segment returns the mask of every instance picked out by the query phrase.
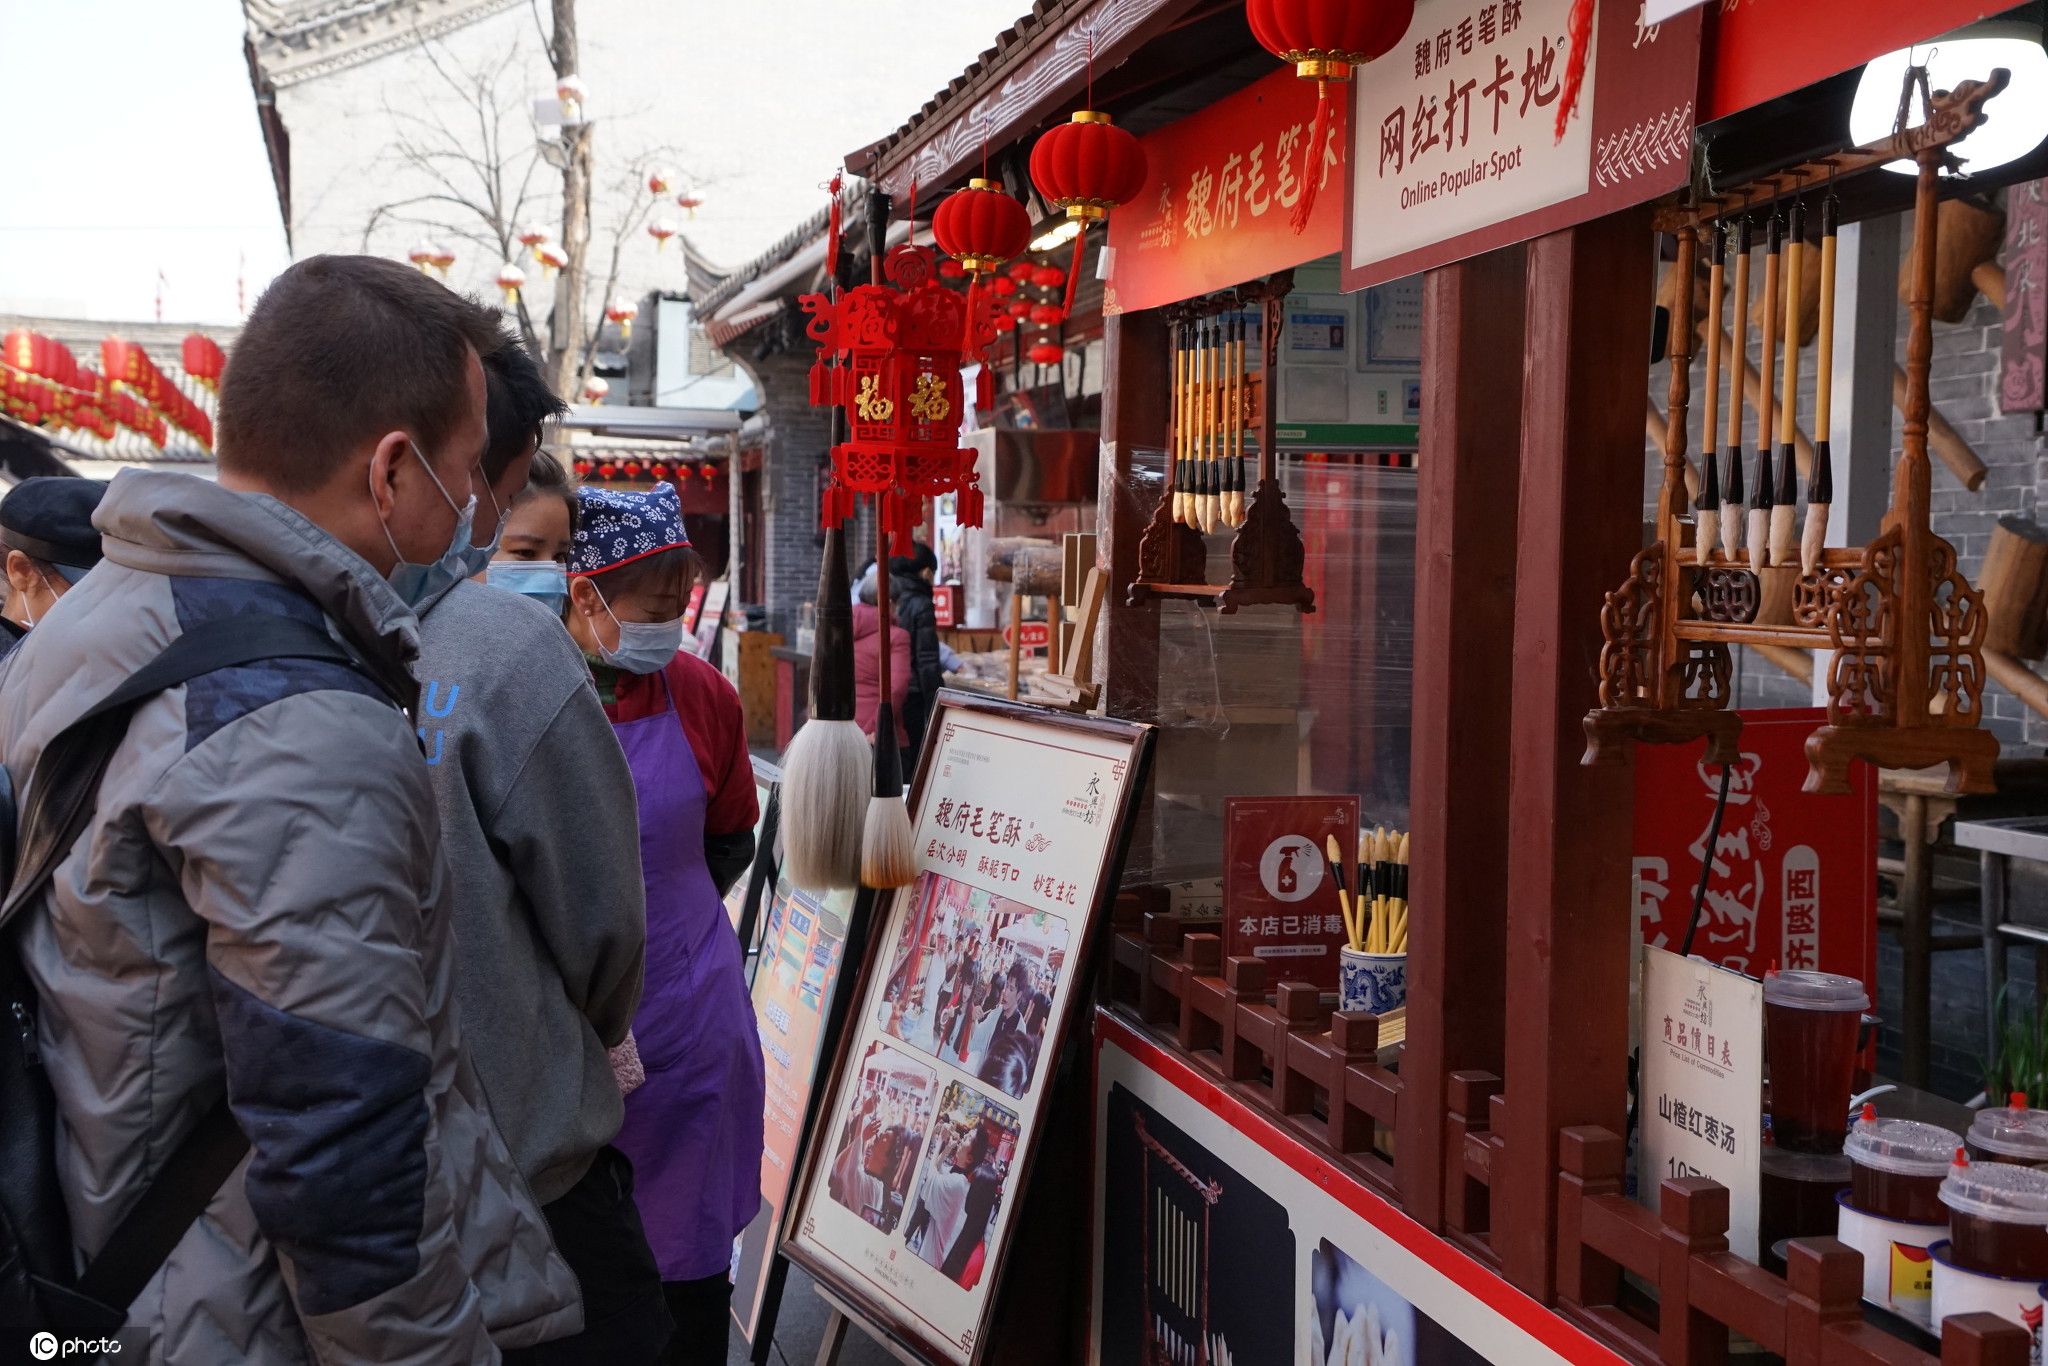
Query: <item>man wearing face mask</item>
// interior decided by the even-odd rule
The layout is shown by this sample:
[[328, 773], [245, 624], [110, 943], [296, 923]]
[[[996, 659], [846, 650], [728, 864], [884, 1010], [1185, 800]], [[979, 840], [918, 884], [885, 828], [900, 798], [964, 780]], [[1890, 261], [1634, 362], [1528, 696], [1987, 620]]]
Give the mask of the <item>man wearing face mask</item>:
[[739, 945], [720, 898], [752, 860], [756, 798], [738, 696], [717, 669], [680, 649], [683, 594], [696, 575], [675, 488], [664, 483], [645, 493], [583, 487], [570, 561], [570, 632], [581, 645], [631, 771], [638, 806], [648, 941], [646, 980], [632, 1028], [646, 1080], [625, 1099], [625, 1120], [615, 1143], [634, 1163], [637, 1200], [677, 1328], [665, 1364], [720, 1366], [726, 1361], [732, 1242], [758, 1212], [763, 1125], [763, 1066]]
[[[671, 1334], [659, 1277], [632, 1195], [633, 1166], [610, 1142], [622, 1123], [621, 1097], [606, 1052], [624, 1038], [639, 1000], [645, 937], [639, 840], [632, 777], [578, 650], [557, 616], [533, 594], [459, 579], [421, 602], [420, 734], [454, 888], [458, 999], [467, 1039], [501, 1131], [584, 1292], [585, 1332], [506, 1356], [527, 1366], [652, 1366]], [[489, 438], [471, 483], [479, 508], [472, 534], [477, 559], [493, 554], [514, 498], [526, 486], [545, 420], [564, 410], [529, 353], [509, 334], [484, 354]], [[563, 565], [549, 559], [515, 567], [554, 573], [566, 597]]]
[[460, 1037], [452, 911], [432, 794], [416, 731], [417, 604], [468, 562], [471, 472], [485, 449], [485, 381], [478, 354], [496, 345], [497, 316], [394, 261], [317, 255], [292, 265], [267, 288], [241, 332], [219, 388], [218, 482], [164, 470], [122, 470], [96, 511], [106, 557], [0, 666], [0, 756], [20, 792], [50, 739], [187, 634], [279, 616], [315, 628], [350, 658], [274, 657], [202, 673], [141, 700], [105, 772], [84, 831], [12, 928], [40, 1011], [35, 1042], [62, 1121], [56, 1162], [76, 1256], [97, 1259], [170, 1159], [197, 1132], [247, 1146], [127, 1313], [157, 1360], [284, 1366], [480, 1362], [581, 1329], [578, 1289], [508, 1151]]
[[24, 480], [0, 499], [0, 548], [4, 548], [8, 595], [7, 614], [0, 617], [0, 656], [4, 656], [102, 556], [101, 535], [92, 525], [92, 515], [107, 490], [105, 482], [85, 478], [41, 476]]

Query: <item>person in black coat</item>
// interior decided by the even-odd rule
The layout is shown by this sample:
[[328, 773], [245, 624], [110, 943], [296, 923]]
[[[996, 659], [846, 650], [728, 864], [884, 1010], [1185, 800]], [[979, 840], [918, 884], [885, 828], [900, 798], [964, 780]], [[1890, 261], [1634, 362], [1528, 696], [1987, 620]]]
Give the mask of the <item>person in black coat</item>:
[[933, 590], [938, 561], [930, 544], [919, 541], [910, 556], [897, 556], [890, 559], [891, 587], [898, 623], [911, 640], [912, 680], [905, 721], [909, 742], [905, 757], [905, 774], [912, 773], [925, 728], [933, 712], [943, 680]]

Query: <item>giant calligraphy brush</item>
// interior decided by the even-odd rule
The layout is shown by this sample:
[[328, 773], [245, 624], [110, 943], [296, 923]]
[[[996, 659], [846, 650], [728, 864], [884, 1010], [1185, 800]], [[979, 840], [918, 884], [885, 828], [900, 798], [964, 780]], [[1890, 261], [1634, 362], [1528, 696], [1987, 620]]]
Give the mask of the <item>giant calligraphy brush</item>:
[[1798, 481], [1794, 436], [1796, 426], [1802, 261], [1805, 245], [1805, 218], [1803, 201], [1795, 199], [1791, 205], [1782, 279], [1784, 297], [1783, 370], [1779, 408], [1778, 485], [1771, 516], [1770, 559], [1773, 566], [1789, 566], [1793, 561]]
[[1760, 570], [1768, 565], [1770, 522], [1774, 496], [1772, 472], [1772, 430], [1776, 385], [1775, 354], [1782, 274], [1783, 219], [1774, 215], [1768, 224], [1762, 307], [1762, 337], [1759, 376], [1762, 401], [1759, 414], [1755, 488], [1749, 503], [1747, 542], [1751, 570]]
[[1190, 404], [1188, 398], [1188, 372], [1190, 356], [1189, 329], [1185, 322], [1176, 329], [1174, 340], [1172, 394], [1172, 438], [1171, 442], [1172, 476], [1168, 496], [1171, 501], [1171, 520], [1183, 524], [1189, 520], [1187, 507], [1189, 482], [1188, 461]]
[[1695, 542], [1697, 563], [1707, 564], [1719, 531], [1720, 495], [1716, 443], [1714, 430], [1721, 359], [1721, 318], [1723, 302], [1726, 225], [1718, 220], [1714, 226], [1710, 260], [1707, 349], [1702, 416], [1702, 474], [1695, 504], [1696, 526]]
[[[915, 837], [903, 797], [902, 760], [897, 741], [891, 689], [891, 632], [893, 608], [889, 562], [891, 550], [883, 507], [892, 494], [886, 491], [873, 494], [875, 532], [878, 628], [878, 702], [873, 740], [874, 784], [862, 834], [861, 880], [871, 887], [883, 889], [908, 885], [915, 878]], [[872, 284], [882, 288], [890, 197], [874, 190], [867, 199], [867, 222]]]
[[1831, 452], [1828, 437], [1831, 418], [1831, 396], [1836, 270], [1836, 235], [1838, 204], [1831, 190], [1821, 205], [1821, 262], [1818, 324], [1814, 455], [1808, 490], [1808, 502], [1801, 547], [1802, 573], [1810, 575], [1818, 569], [1825, 545], [1832, 498]]
[[1746, 361], [1750, 305], [1751, 249], [1751, 224], [1746, 216], [1741, 222], [1737, 236], [1733, 308], [1736, 332], [1731, 349], [1731, 378], [1725, 435], [1727, 466], [1722, 500], [1724, 509], [1720, 522], [1720, 537], [1724, 553], [1730, 564], [1736, 563], [1742, 539], [1744, 505], [1742, 439], [1743, 403], [1740, 375]]

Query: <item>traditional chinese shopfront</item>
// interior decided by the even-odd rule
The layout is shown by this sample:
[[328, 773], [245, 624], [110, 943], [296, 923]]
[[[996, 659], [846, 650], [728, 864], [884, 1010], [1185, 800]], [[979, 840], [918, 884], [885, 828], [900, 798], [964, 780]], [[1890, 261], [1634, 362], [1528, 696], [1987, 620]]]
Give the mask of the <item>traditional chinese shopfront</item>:
[[[1759, 226], [1799, 204], [1830, 223], [1912, 209], [1915, 188], [1850, 139], [1837, 87], [1866, 60], [1984, 17], [1972, 3], [1863, 16], [1845, 5], [1577, 6], [1570, 0], [1420, 0], [1401, 42], [1341, 87], [1338, 117], [1318, 124], [1316, 84], [1272, 63], [1237, 6], [1123, 2], [1049, 6], [857, 167], [900, 205], [989, 167], [1017, 187], [1033, 140], [1085, 98], [1138, 136], [1150, 169], [1143, 194], [1111, 211], [1103, 263], [1097, 567], [1108, 579], [1096, 656], [1102, 715], [1146, 730], [1101, 939], [1094, 1015], [1065, 1017], [1069, 1057], [1093, 1031], [1093, 1084], [1075, 1070], [1017, 1150], [1036, 1194], [973, 1332], [939, 1341], [920, 1331], [901, 1276], [830, 1260], [809, 1229], [796, 1241], [834, 1306], [917, 1360], [1139, 1363], [1722, 1362], [1735, 1348], [1799, 1363], [2024, 1362], [2024, 1324], [1960, 1312], [1942, 1323], [1862, 1310], [1862, 1254], [1808, 1227], [1767, 1271], [1758, 1202], [1763, 1007], [1735, 1003], [1695, 1050], [1734, 1077], [1728, 1097], [1631, 1090], [1637, 1002], [1635, 929], [1680, 944], [1700, 874], [1755, 880], [1747, 941], [1704, 944], [1725, 992], [1790, 953], [1865, 984], [1875, 977], [1875, 803], [1869, 763], [1829, 770], [1845, 791], [1802, 794], [1812, 737], [1836, 712], [1750, 718], [1732, 758], [1725, 663], [1760, 617], [1705, 619], [1642, 586], [1656, 575], [1742, 569], [1696, 542], [1701, 443], [1719, 446], [1718, 408], [1701, 423], [1700, 299], [1727, 308], [1709, 244], [1744, 212]], [[1349, 895], [1366, 884], [1402, 903], [1372, 958], [1401, 958], [1402, 1005], [1340, 1010], [1340, 949], [1362, 938]], [[1951, 706], [1889, 702], [1870, 729], [1923, 722], [1929, 762], [1983, 758], [1963, 683]], [[1815, 423], [1816, 346], [1791, 341], [1785, 420]], [[1815, 538], [1815, 564], [1852, 569], [1879, 526], [1850, 517]], [[1880, 151], [1911, 155], [1949, 113], [1929, 95]], [[1780, 445], [1768, 394], [1754, 417], [1733, 397], [1738, 444]], [[1682, 1130], [1737, 1165], [1677, 1164], [1656, 1125]], [[1734, 806], [1755, 869], [1720, 868], [1722, 807]], [[1702, 834], [1698, 788], [1744, 773]], [[1750, 573], [1798, 567], [1752, 531]], [[1845, 440], [1830, 455], [1845, 482], [1875, 460]], [[1724, 357], [1706, 385], [1726, 403], [1744, 366]], [[1790, 617], [1755, 643], [1813, 642]], [[1665, 419], [1645, 458], [1644, 387]], [[1790, 484], [1810, 519], [1814, 465]], [[1926, 385], [1925, 356], [1902, 351], [1910, 382]], [[1956, 188], [1930, 178], [1923, 208]]]

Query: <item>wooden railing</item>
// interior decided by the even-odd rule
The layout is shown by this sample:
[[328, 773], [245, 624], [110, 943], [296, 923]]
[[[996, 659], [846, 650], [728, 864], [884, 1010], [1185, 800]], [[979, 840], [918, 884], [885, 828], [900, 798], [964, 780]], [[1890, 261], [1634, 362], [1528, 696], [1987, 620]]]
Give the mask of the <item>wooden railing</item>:
[[[1698, 1178], [1663, 1182], [1660, 1217], [1623, 1195], [1623, 1140], [1605, 1129], [1579, 1126], [1559, 1132], [1555, 1311], [1626, 1357], [1649, 1366], [1726, 1366], [1731, 1330], [1794, 1366], [2029, 1366], [2033, 1346], [2026, 1330], [1994, 1315], [1953, 1316], [1942, 1325], [1939, 1357], [1864, 1321], [1861, 1254], [1828, 1237], [1794, 1241], [1783, 1278], [1727, 1251], [1728, 1190]], [[1260, 1108], [1375, 1192], [1398, 1203], [1400, 1186], [1387, 1137], [1395, 1126], [1403, 1091], [1397, 1070], [1379, 1065], [1379, 1019], [1330, 1009], [1314, 987], [1293, 981], [1269, 984], [1263, 959], [1224, 956], [1216, 923], [1150, 913], [1118, 917], [1108, 969], [1107, 996], [1247, 1103]], [[1430, 1159], [1444, 1164], [1443, 1237], [1488, 1265], [1499, 1266], [1490, 1242], [1490, 1188], [1504, 1149], [1502, 1079], [1484, 1071], [1450, 1073], [1443, 1151]], [[1630, 1294], [1624, 1270], [1652, 1289]]]

